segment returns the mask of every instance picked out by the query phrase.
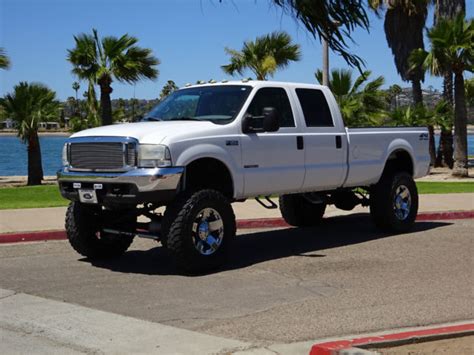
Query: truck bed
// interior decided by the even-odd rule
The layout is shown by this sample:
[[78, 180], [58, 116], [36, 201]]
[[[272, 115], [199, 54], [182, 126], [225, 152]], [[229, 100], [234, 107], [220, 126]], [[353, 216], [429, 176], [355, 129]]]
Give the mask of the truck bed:
[[428, 138], [428, 132], [427, 128], [421, 127], [388, 127], [386, 128], [346, 128], [347, 138], [349, 143], [347, 156], [348, 172], [344, 184], [345, 187], [363, 186], [368, 186], [377, 182], [381, 176], [385, 163], [388, 158], [389, 152], [396, 152], [398, 149], [407, 151], [410, 155], [414, 168], [414, 178], [426, 175], [429, 169]]

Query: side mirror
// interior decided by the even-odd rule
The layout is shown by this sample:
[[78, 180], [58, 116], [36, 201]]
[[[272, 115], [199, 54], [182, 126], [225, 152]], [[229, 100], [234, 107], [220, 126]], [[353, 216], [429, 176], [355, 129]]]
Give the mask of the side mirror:
[[246, 114], [243, 118], [242, 123], [242, 132], [245, 134], [251, 133], [255, 131], [252, 125], [253, 118], [250, 114]]
[[273, 132], [278, 131], [280, 127], [279, 122], [279, 116], [277, 110], [273, 107], [265, 107], [263, 110], [263, 130], [266, 132]]

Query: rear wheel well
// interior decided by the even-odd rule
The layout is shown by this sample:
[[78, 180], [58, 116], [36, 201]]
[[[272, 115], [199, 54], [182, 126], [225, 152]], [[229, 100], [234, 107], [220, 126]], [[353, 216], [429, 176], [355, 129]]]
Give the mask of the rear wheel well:
[[399, 172], [406, 172], [412, 176], [414, 175], [414, 168], [412, 159], [410, 155], [407, 151], [403, 150], [397, 150], [392, 152], [388, 158], [384, 168], [383, 175], [390, 173]]
[[213, 158], [202, 158], [194, 161], [187, 165], [186, 169], [184, 185], [186, 191], [194, 191], [207, 188], [219, 191], [229, 199], [233, 199], [233, 181], [229, 170], [225, 164], [218, 160]]

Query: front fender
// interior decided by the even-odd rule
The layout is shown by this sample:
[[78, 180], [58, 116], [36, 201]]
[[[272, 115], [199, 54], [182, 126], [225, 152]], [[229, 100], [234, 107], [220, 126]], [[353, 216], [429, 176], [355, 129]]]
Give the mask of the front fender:
[[194, 161], [204, 158], [212, 158], [218, 160], [226, 166], [230, 173], [234, 188], [234, 198], [238, 198], [243, 195], [244, 183], [243, 175], [239, 171], [238, 163], [240, 154], [240, 150], [232, 154], [227, 150], [220, 146], [213, 144], [206, 143], [202, 144], [194, 145], [183, 150], [176, 159], [175, 164], [177, 166], [181, 166], [185, 167]]

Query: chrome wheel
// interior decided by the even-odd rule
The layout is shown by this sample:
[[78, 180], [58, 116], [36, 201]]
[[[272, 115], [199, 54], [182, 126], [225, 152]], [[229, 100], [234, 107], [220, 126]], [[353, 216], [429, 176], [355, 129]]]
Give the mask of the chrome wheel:
[[409, 189], [404, 185], [399, 185], [396, 190], [394, 196], [393, 207], [396, 218], [401, 221], [405, 220], [409, 216], [411, 208], [411, 197]]
[[222, 242], [224, 235], [224, 227], [222, 219], [219, 213], [214, 208], [205, 208], [197, 214], [192, 227], [192, 237], [195, 248], [201, 255], [210, 255], [217, 251]]

